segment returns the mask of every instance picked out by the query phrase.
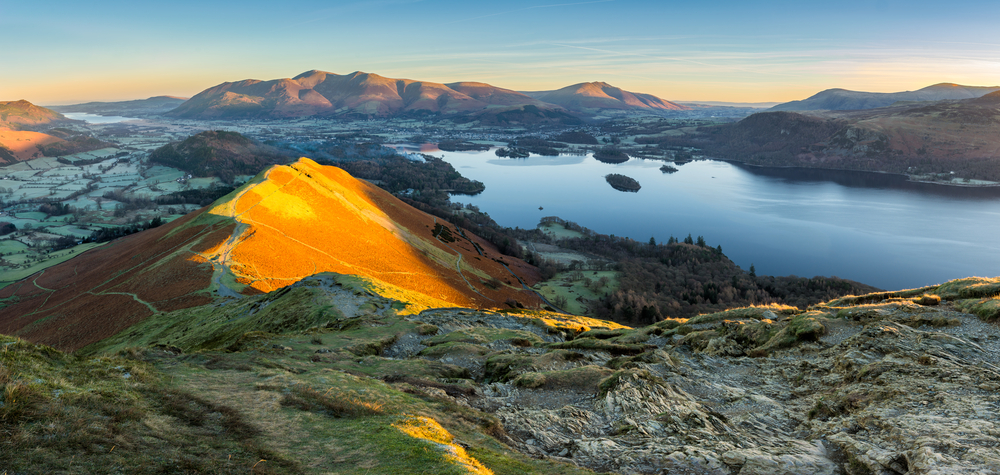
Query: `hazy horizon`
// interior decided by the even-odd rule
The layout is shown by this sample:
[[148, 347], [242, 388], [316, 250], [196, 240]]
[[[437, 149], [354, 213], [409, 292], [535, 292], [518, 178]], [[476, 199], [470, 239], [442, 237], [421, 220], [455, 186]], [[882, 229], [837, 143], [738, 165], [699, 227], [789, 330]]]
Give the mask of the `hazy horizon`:
[[441, 82], [476, 81], [519, 91], [550, 90], [581, 82], [604, 81], [630, 91], [649, 93], [672, 101], [779, 102], [802, 99], [830, 87], [873, 92], [916, 90], [942, 81], [979, 87], [1000, 84], [1000, 41], [993, 32], [1000, 16], [1000, 4], [980, 1], [938, 2], [852, 1], [818, 5], [777, 1], [671, 5], [663, 2], [619, 0], [460, 3], [450, 0], [377, 0], [338, 4], [304, 0], [292, 12], [263, 2], [194, 2], [186, 0], [163, 5], [111, 1], [92, 4], [58, 1], [44, 5], [0, 1], [0, 25], [11, 37], [24, 39], [0, 52], [5, 67], [0, 100], [26, 99], [34, 103], [53, 105], [95, 101], [131, 100], [161, 95], [189, 96], [226, 81], [286, 78], [314, 68], [344, 74], [359, 70], [389, 77]]

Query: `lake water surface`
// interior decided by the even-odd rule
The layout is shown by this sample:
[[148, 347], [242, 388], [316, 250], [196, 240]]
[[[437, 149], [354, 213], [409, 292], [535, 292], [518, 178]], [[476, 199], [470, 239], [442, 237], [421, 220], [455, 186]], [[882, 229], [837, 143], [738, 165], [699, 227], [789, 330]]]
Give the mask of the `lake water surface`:
[[120, 116], [105, 116], [87, 113], [64, 113], [63, 115], [72, 120], [82, 120], [88, 123], [99, 124], [114, 123], [134, 120], [138, 120], [137, 118], [133, 118]]
[[[464, 176], [484, 182], [487, 190], [476, 196], [453, 196], [453, 201], [476, 204], [501, 225], [534, 228], [543, 216], [558, 216], [602, 233], [630, 237], [636, 240], [666, 242], [669, 237], [704, 236], [710, 246], [721, 245], [725, 254], [746, 270], [753, 263], [758, 274], [843, 277], [887, 289], [913, 288], [962, 277], [1000, 275], [1000, 188], [964, 188], [906, 182], [902, 176], [869, 173], [798, 169], [763, 169], [716, 161], [699, 161], [677, 166], [679, 172], [665, 175], [659, 169], [663, 161], [635, 159], [620, 165], [603, 164], [588, 156], [532, 157], [525, 159], [504, 159], [491, 152], [445, 152], [426, 148], [422, 151], [443, 157]], [[642, 187], [638, 193], [619, 192], [603, 179], [607, 173], [621, 173], [639, 181]]]

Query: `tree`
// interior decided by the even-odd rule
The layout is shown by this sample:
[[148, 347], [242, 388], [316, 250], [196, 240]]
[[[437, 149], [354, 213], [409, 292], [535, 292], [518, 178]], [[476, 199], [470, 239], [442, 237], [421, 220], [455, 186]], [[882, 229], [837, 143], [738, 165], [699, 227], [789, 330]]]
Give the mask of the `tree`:
[[694, 241], [691, 234], [689, 232], [689, 235], [684, 239], [684, 243], [687, 244], [694, 244]]
[[656, 242], [655, 237], [651, 237], [649, 241], [649, 245], [652, 246], [656, 246]]
[[754, 265], [752, 263], [749, 269], [749, 276], [754, 277], [756, 276], [755, 269]]
[[698, 236], [697, 241], [697, 245], [701, 247], [706, 247], [706, 243], [704, 237], [702, 236]]

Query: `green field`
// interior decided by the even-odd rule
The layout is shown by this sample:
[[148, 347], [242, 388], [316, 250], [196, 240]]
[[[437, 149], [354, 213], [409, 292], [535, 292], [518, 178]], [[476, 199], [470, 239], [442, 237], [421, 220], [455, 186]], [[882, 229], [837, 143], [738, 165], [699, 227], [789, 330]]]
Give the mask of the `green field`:
[[[32, 262], [28, 268], [11, 269], [0, 267], [0, 289], [8, 285], [47, 268], [66, 261], [88, 250], [102, 245], [104, 243], [86, 243], [67, 249], [47, 254], [40, 262]], [[22, 263], [27, 256], [25, 253], [6, 257], [9, 262]]]
[[25, 250], [29, 247], [27, 245], [19, 241], [12, 239], [4, 239], [0, 241], [0, 253], [5, 254], [16, 252], [20, 252]]
[[556, 223], [547, 223], [538, 227], [542, 232], [551, 236], [556, 239], [575, 238], [581, 237], [584, 235], [579, 232], [566, 229], [563, 225]]
[[61, 226], [50, 226], [48, 229], [49, 232], [65, 236], [73, 236], [79, 238], [85, 238], [91, 235], [92, 231], [89, 229], [74, 225], [65, 225]]
[[39, 221], [46, 219], [47, 215], [43, 213], [35, 211], [36, 212], [20, 212], [16, 213], [15, 217], [19, 219]]
[[[582, 315], [586, 313], [589, 302], [596, 300], [617, 290], [619, 284], [617, 272], [613, 271], [571, 271], [557, 274], [550, 280], [535, 285], [534, 289], [546, 297], [549, 301], [561, 306], [561, 300], [565, 299], [565, 304], [561, 309], [573, 314]], [[597, 284], [602, 277], [607, 279], [604, 285]]]

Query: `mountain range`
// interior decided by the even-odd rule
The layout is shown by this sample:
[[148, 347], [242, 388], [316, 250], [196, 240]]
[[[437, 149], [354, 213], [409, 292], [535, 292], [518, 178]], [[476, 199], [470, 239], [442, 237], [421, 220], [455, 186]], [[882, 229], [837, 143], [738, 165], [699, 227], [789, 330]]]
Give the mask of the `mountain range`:
[[93, 150], [103, 148], [112, 145], [88, 136], [58, 127], [65, 124], [73, 123], [72, 120], [53, 110], [35, 105], [25, 100], [0, 102], [0, 165], [11, 164], [44, 156], [55, 156]]
[[804, 100], [792, 101], [774, 106], [769, 110], [776, 111], [838, 110], [860, 110], [887, 107], [899, 102], [917, 102], [972, 99], [1000, 90], [998, 86], [988, 87], [966, 86], [950, 83], [940, 83], [914, 91], [887, 93], [860, 92], [841, 89], [830, 89], [822, 91]]
[[680, 106], [647, 94], [630, 93], [604, 83], [582, 83], [558, 90], [527, 94], [482, 83], [462, 82], [444, 84], [406, 79], [386, 78], [373, 73], [356, 72], [345, 75], [313, 70], [294, 77], [267, 81], [251, 80], [224, 83], [203, 91], [166, 114], [170, 117], [208, 119], [231, 118], [280, 118], [314, 116], [388, 117], [436, 114], [451, 116], [465, 116], [495, 115], [507, 112], [540, 111], [580, 113], [601, 109], [630, 110], [685, 110], [686, 106]]
[[52, 110], [64, 113], [87, 113], [101, 115], [117, 115], [129, 117], [137, 117], [164, 113], [174, 109], [181, 104], [185, 102], [188, 98], [169, 96], [156, 96], [145, 99], [113, 102], [93, 102], [69, 105], [49, 106]]
[[984, 184], [972, 180], [1000, 182], [1000, 159], [995, 152], [1000, 146], [1000, 90], [979, 97], [954, 100], [897, 102], [893, 106], [859, 110], [785, 111], [758, 112], [736, 123], [707, 126], [684, 136], [655, 138], [664, 146], [691, 146], [700, 148], [708, 156], [736, 160], [760, 166], [829, 168], [904, 174], [921, 181], [949, 181], [956, 177], [969, 184]]

